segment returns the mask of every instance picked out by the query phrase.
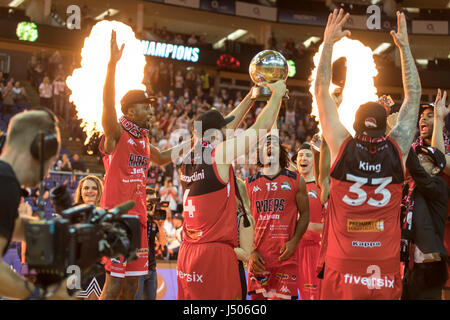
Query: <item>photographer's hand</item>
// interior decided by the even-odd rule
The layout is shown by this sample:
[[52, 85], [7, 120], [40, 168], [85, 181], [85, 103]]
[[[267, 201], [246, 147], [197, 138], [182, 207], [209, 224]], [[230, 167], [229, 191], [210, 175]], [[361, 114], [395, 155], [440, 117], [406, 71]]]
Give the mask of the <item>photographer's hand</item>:
[[68, 284], [75, 284], [76, 282], [76, 275], [71, 275], [63, 280], [59, 283], [48, 286], [47, 289], [46, 300], [70, 300], [75, 298], [78, 292], [78, 291], [70, 295], [67, 288]]

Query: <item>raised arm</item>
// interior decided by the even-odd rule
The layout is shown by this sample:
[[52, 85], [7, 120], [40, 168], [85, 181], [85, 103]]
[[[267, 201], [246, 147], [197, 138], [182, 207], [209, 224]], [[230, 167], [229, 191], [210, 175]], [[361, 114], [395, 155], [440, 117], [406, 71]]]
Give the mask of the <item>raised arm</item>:
[[231, 116], [235, 116], [234, 120], [227, 124], [226, 129], [232, 129], [234, 130], [239, 127], [240, 124], [242, 120], [248, 112], [250, 109], [252, 105], [251, 94], [251, 90], [239, 104], [231, 113], [227, 115], [227, 117]]
[[178, 157], [186, 154], [190, 151], [191, 147], [191, 140], [189, 140], [167, 150], [161, 151], [156, 147], [150, 144], [150, 161], [160, 166], [163, 166], [171, 162], [175, 161]]
[[323, 204], [327, 201], [330, 191], [331, 176], [330, 178], [331, 159], [330, 150], [327, 143], [325, 139], [322, 139], [320, 155], [319, 166], [319, 182], [321, 190], [321, 196], [320, 194], [321, 203]]
[[397, 33], [390, 31], [396, 45], [399, 49], [401, 58], [402, 74], [402, 78], [404, 90], [404, 100], [400, 109], [396, 126], [390, 132], [389, 136], [395, 140], [401, 149], [403, 157], [403, 162], [405, 164], [416, 130], [421, 94], [421, 84], [416, 65], [409, 46], [406, 20], [404, 14], [397, 12], [398, 29]]
[[117, 116], [115, 108], [115, 74], [117, 62], [120, 60], [124, 47], [124, 43], [119, 50], [116, 40], [116, 32], [112, 29], [110, 47], [111, 45], [111, 54], [107, 69], [106, 79], [103, 91], [103, 101], [102, 124], [105, 136], [104, 149], [106, 153], [111, 153], [114, 149], [122, 133], [121, 128], [117, 120]]
[[441, 151], [445, 155], [446, 161], [446, 166], [443, 172], [447, 175], [450, 175], [450, 155], [447, 155], [444, 141], [443, 132], [445, 124], [445, 119], [450, 112], [450, 109], [446, 105], [447, 92], [445, 91], [441, 98], [441, 91], [442, 90], [438, 89], [438, 93], [436, 98], [434, 112], [434, 124], [431, 145]]
[[348, 13], [344, 16], [344, 12], [341, 8], [339, 12], [336, 10], [329, 15], [327, 25], [324, 34], [324, 38], [322, 50], [319, 62], [314, 90], [318, 106], [319, 117], [323, 132], [323, 136], [327, 139], [331, 150], [332, 162], [338, 154], [341, 145], [350, 134], [342, 124], [339, 119], [336, 103], [331, 96], [329, 91], [332, 72], [332, 66], [331, 62], [333, 46], [335, 42], [339, 40], [343, 37], [352, 34], [347, 30], [343, 31], [342, 28], [350, 16]]
[[228, 182], [229, 166], [234, 160], [243, 155], [248, 154], [250, 147], [254, 147], [256, 143], [268, 133], [277, 119], [282, 98], [286, 91], [286, 86], [285, 81], [281, 80], [271, 84], [266, 84], [272, 90], [272, 95], [265, 108], [261, 112], [252, 126], [234, 138], [224, 141], [218, 144], [215, 150], [215, 156], [217, 163], [218, 173], [223, 181]]

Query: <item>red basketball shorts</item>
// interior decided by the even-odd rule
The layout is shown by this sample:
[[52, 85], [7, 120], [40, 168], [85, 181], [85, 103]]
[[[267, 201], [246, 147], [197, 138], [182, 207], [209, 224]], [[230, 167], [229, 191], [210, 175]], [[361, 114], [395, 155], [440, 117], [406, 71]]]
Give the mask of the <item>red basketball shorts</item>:
[[399, 300], [402, 292], [402, 281], [400, 272], [387, 274], [369, 274], [345, 273], [336, 271], [325, 265], [325, 271], [324, 278], [321, 285], [321, 300]]
[[116, 258], [107, 258], [103, 260], [105, 266], [105, 270], [110, 273], [111, 276], [116, 277], [123, 278], [127, 276], [137, 276], [146, 275], [148, 272], [148, 247], [147, 228], [141, 224], [141, 243], [140, 247], [137, 251], [137, 259], [132, 261], [127, 261], [123, 256]]
[[297, 291], [297, 266], [296, 262], [291, 264], [286, 264], [282, 266], [274, 267], [266, 267], [266, 270], [262, 273], [254, 273], [250, 271], [248, 273], [248, 294], [259, 294], [267, 299], [280, 300], [278, 299], [289, 300], [297, 299], [298, 296]]
[[297, 282], [298, 288], [300, 292], [300, 300], [320, 300], [320, 289], [321, 279], [317, 278], [317, 266], [319, 258], [320, 250], [320, 244], [312, 241], [301, 241], [297, 248], [298, 252], [298, 273]]
[[215, 242], [200, 244], [193, 244], [183, 241], [179, 251], [177, 263], [177, 284], [178, 288], [177, 297], [178, 300], [241, 300], [241, 288], [237, 257], [231, 245]]

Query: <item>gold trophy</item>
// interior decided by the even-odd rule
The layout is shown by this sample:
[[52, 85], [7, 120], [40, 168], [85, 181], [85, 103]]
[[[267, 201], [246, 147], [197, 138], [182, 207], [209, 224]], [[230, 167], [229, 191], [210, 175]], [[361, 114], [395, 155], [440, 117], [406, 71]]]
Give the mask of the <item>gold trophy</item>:
[[[279, 80], [286, 80], [288, 76], [288, 65], [286, 60], [282, 54], [273, 50], [265, 50], [258, 53], [251, 61], [249, 67], [249, 73], [251, 78], [255, 85], [255, 86], [252, 90], [252, 99], [256, 101], [266, 101], [270, 99], [271, 95], [270, 89], [266, 86], [260, 85], [263, 83], [273, 83]], [[283, 99], [286, 100], [288, 99], [287, 93]]]

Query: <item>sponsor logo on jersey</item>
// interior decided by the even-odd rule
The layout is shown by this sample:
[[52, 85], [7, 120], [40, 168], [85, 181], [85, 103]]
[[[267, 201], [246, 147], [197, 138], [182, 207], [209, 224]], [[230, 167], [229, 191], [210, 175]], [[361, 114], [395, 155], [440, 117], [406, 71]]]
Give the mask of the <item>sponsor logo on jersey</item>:
[[359, 164], [359, 170], [373, 172], [380, 173], [381, 171], [381, 164], [370, 164], [367, 162], [360, 161]]
[[254, 186], [252, 192], [252, 193], [257, 192], [262, 190], [258, 187], [258, 186]]
[[309, 197], [314, 199], [318, 199], [318, 195], [316, 191], [317, 190], [310, 190], [308, 193], [308, 195]]
[[270, 198], [272, 199], [268, 199], [260, 200], [256, 201], [256, 205], [257, 213], [278, 212], [276, 211], [280, 212], [284, 211], [285, 205], [285, 199], [281, 198]]
[[280, 273], [278, 273], [277, 272], [276, 277], [281, 280], [285, 280], [289, 279], [289, 275]]
[[261, 214], [258, 219], [260, 221], [269, 220], [273, 219], [271, 220], [278, 220], [280, 219], [280, 215], [278, 214]]
[[136, 249], [136, 254], [138, 258], [142, 258], [147, 257], [148, 253], [148, 249], [146, 248], [141, 248], [137, 250]]
[[387, 288], [394, 288], [394, 281], [396, 280], [389, 280], [386, 276], [383, 278], [373, 277], [366, 277], [356, 276], [352, 274], [345, 274], [344, 277], [344, 284], [359, 285], [366, 286], [370, 289], [386, 287]]
[[384, 220], [356, 220], [348, 219], [347, 222], [347, 232], [380, 232], [384, 231]]
[[187, 183], [193, 182], [205, 179], [205, 175], [204, 170], [203, 168], [201, 172], [193, 172], [195, 173], [190, 176], [188, 176], [181, 174], [179, 179]]
[[195, 271], [191, 274], [185, 273], [181, 271], [177, 270], [177, 277], [179, 277], [181, 279], [186, 279], [187, 282], [195, 282], [204, 283], [203, 280], [203, 275], [196, 273]]
[[288, 191], [292, 190], [290, 185], [289, 182], [285, 181], [286, 182], [282, 182], [281, 185], [281, 189], [284, 190], [290, 190]]
[[368, 248], [381, 247], [381, 242], [368, 242], [356, 241], [352, 241], [352, 246], [355, 247], [361, 247]]
[[149, 163], [149, 158], [144, 156], [138, 155], [131, 153], [130, 152], [128, 166], [131, 167], [143, 167], [145, 171], [146, 170]]

